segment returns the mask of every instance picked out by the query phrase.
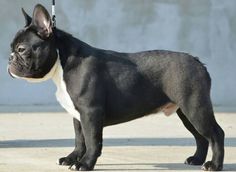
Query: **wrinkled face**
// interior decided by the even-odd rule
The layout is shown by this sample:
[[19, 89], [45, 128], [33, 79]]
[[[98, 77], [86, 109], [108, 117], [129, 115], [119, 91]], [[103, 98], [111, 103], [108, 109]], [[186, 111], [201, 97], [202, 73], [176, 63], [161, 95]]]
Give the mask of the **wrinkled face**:
[[40, 81], [40, 79], [45, 79], [52, 70], [56, 62], [57, 58], [57, 54], [51, 26], [51, 20], [49, 15], [45, 8], [41, 5], [37, 5], [34, 11], [33, 18], [30, 17], [23, 11], [26, 20], [26, 24], [25, 28], [19, 31], [16, 35], [11, 44], [11, 52], [12, 50], [11, 56], [9, 59], [8, 71], [11, 76], [17, 78], [23, 78], [21, 79]]
[[45, 40], [41, 39], [38, 35], [33, 32], [29, 30], [22, 30], [17, 33], [17, 34], [14, 40], [11, 45], [12, 52], [9, 61], [9, 69], [8, 67], [9, 72], [13, 77], [30, 78], [42, 78], [48, 73], [49, 73], [55, 62], [56, 53], [51, 41], [49, 40]]

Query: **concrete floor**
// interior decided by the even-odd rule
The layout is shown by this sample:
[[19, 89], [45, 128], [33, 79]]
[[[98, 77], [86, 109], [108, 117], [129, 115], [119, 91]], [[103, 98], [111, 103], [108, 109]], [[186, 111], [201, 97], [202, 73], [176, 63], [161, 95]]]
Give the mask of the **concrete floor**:
[[[122, 172], [127, 171], [166, 171], [200, 171], [200, 166], [188, 166], [183, 164], [184, 160], [195, 152], [195, 143], [193, 138], [183, 126], [177, 115], [166, 117], [161, 114], [159, 115], [154, 115], [123, 124], [105, 128], [104, 131], [104, 144], [102, 156], [98, 160], [95, 171], [120, 171]], [[0, 113], [0, 172], [52, 172], [68, 172], [68, 167], [55, 165], [56, 160], [60, 157], [65, 156], [73, 150], [74, 135], [71, 117], [65, 113]], [[236, 113], [217, 113], [216, 118], [226, 133], [225, 162], [224, 171], [236, 171]], [[210, 159], [211, 151], [209, 151], [208, 159]]]

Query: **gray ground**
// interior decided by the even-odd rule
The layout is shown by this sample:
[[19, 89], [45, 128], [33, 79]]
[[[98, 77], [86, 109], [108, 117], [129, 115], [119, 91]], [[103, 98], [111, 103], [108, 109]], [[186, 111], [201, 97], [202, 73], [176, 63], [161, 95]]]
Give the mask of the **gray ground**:
[[[200, 167], [187, 166], [183, 164], [184, 159], [195, 151], [195, 143], [193, 138], [183, 126], [176, 114], [170, 117], [166, 117], [161, 114], [147, 117], [127, 123], [105, 128], [104, 133], [104, 143], [103, 154], [98, 160], [95, 170], [100, 171], [149, 171], [199, 171]], [[64, 172], [69, 171], [67, 167], [59, 166], [55, 163], [58, 158], [68, 154], [73, 148], [74, 137], [71, 117], [65, 113], [2, 113], [0, 116], [0, 172], [10, 172], [14, 171], [27, 172]], [[217, 113], [216, 116], [218, 121], [225, 131], [226, 134], [225, 171], [236, 171], [236, 114], [232, 113]], [[211, 150], [208, 157], [210, 159]]]

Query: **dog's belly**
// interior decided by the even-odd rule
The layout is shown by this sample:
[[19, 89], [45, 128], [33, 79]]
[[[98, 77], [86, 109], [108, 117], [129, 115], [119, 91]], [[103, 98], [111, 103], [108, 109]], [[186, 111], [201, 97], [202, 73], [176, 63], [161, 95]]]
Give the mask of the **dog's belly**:
[[175, 113], [179, 107], [174, 103], [170, 102], [169, 102], [165, 104], [156, 108], [150, 109], [144, 112], [141, 111], [136, 113], [126, 114], [125, 115], [121, 113], [120, 115], [110, 115], [106, 117], [105, 122], [105, 126], [108, 126], [122, 123], [137, 119], [142, 117], [154, 114], [160, 113], [161, 112], [165, 114], [163, 115], [169, 116]]
[[53, 80], [57, 88], [56, 95], [58, 101], [65, 110], [71, 115], [78, 120], [80, 120], [80, 115], [78, 111], [76, 110], [74, 105], [71, 99], [71, 98], [68, 93], [66, 87], [63, 77], [63, 70], [60, 62], [59, 60], [57, 69], [53, 78]]
[[164, 105], [159, 108], [157, 108], [157, 109], [152, 112], [154, 113], [162, 112], [167, 116], [169, 116], [176, 112], [179, 107], [175, 104], [173, 103], [168, 103]]

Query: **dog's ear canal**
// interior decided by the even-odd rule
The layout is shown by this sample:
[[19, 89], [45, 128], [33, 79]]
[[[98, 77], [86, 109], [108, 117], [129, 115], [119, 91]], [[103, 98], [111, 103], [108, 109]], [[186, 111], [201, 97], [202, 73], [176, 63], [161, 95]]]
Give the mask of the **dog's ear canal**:
[[23, 8], [21, 9], [25, 19], [25, 27], [29, 26], [31, 24], [32, 20], [32, 18], [27, 14]]
[[38, 4], [39, 5], [36, 5], [34, 9], [32, 23], [31, 25], [33, 25], [37, 32], [41, 37], [45, 38], [49, 37], [52, 32], [52, 23], [51, 18], [48, 12], [42, 5]]

